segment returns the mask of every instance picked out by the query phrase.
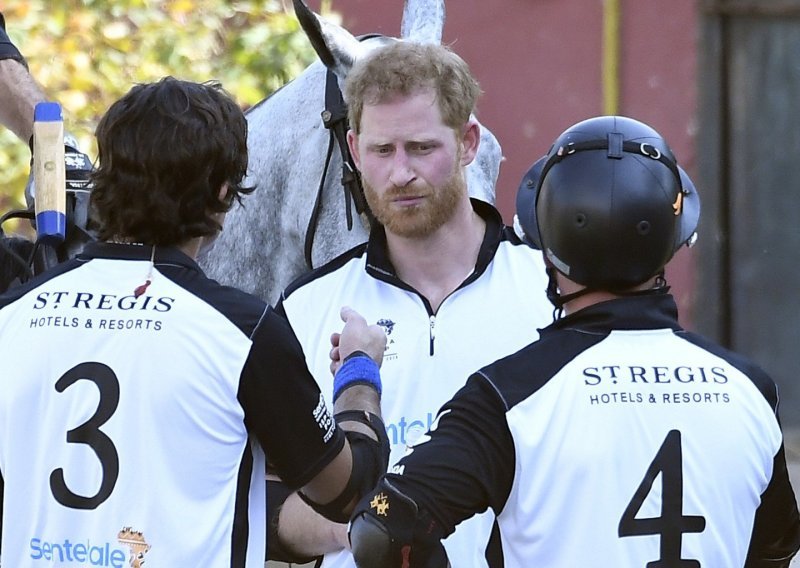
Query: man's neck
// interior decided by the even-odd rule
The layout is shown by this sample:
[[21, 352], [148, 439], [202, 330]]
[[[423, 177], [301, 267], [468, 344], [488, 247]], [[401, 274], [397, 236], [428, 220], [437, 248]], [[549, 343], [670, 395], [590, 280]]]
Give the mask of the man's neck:
[[193, 260], [196, 260], [198, 256], [205, 239], [205, 237], [196, 237], [189, 240], [178, 246], [177, 248], [183, 252]]
[[399, 278], [413, 287], [427, 298], [435, 311], [444, 299], [457, 288], [473, 272], [485, 233], [485, 222], [472, 208], [471, 204], [467, 199], [466, 206], [462, 204], [450, 220], [429, 236], [418, 238], [408, 238], [387, 232], [386, 237], [389, 256]]
[[[564, 305], [564, 312], [568, 315], [590, 306], [603, 302], [620, 298], [625, 296], [602, 290], [593, 290], [569, 302]], [[579, 285], [561, 276], [559, 280], [559, 287], [564, 295], [583, 289], [583, 286]], [[655, 278], [652, 278], [644, 283], [630, 288], [630, 292], [649, 290], [655, 286]]]
[[567, 316], [583, 309], [599, 303], [620, 298], [622, 296], [603, 291], [594, 291], [586, 294], [566, 303], [564, 306], [564, 312]]

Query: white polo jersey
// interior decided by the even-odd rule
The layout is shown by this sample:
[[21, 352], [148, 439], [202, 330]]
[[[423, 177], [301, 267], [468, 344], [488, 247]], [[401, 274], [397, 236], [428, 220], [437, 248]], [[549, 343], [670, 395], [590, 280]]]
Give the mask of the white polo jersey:
[[[383, 393], [381, 399], [382, 413], [391, 447], [390, 464], [397, 462], [431, 426], [438, 410], [463, 384], [469, 374], [496, 359], [517, 350], [538, 337], [538, 329], [552, 322], [552, 308], [545, 296], [547, 281], [541, 252], [521, 243], [509, 228], [504, 227], [496, 210], [488, 204], [473, 199], [473, 208], [486, 222], [486, 233], [474, 271], [434, 312], [426, 299], [396, 276], [387, 256], [384, 230], [376, 228], [367, 244], [358, 247], [303, 277], [288, 288], [276, 309], [284, 311], [303, 348], [308, 365], [326, 397], [330, 400], [332, 379], [329, 369], [329, 331], [341, 327], [339, 311], [343, 305], [351, 306], [363, 315], [368, 323], [381, 325], [387, 333], [387, 345], [381, 370]], [[445, 544], [451, 564], [458, 568], [487, 567], [486, 550], [494, 519], [491, 512], [464, 522]], [[347, 551], [324, 556], [323, 567], [354, 567], [352, 555]]]
[[[150, 275], [151, 246], [92, 244], [77, 258], [0, 298], [0, 469], [4, 486], [1, 561], [3, 568], [68, 567], [263, 567], [266, 547], [265, 453], [294, 488], [305, 484], [342, 449], [343, 435], [335, 426], [316, 385], [305, 367], [299, 345], [286, 322], [257, 298], [208, 280], [195, 263], [176, 249], [156, 248], [155, 267]], [[133, 290], [151, 280], [138, 297]]]
[[467, 385], [444, 407], [433, 433], [402, 460], [389, 481], [433, 515], [447, 534], [463, 518], [490, 505], [497, 512], [506, 568], [599, 566], [616, 568], [673, 567], [741, 568], [749, 560], [788, 558], [800, 544], [800, 522], [786, 467], [774, 382], [751, 362], [678, 327], [675, 303], [667, 294], [607, 301], [577, 312], [542, 331], [542, 340], [473, 374]]

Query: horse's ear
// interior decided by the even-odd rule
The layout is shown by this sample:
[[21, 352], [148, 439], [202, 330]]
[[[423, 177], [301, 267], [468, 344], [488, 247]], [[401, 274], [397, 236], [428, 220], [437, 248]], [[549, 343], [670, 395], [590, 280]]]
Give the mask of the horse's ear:
[[405, 0], [401, 27], [401, 38], [419, 43], [441, 44], [445, 17], [445, 5], [444, 0]]
[[324, 65], [333, 71], [339, 78], [344, 78], [353, 64], [356, 58], [365, 51], [361, 43], [349, 32], [340, 26], [331, 23], [321, 18], [308, 7], [303, 0], [293, 0], [295, 12], [303, 29]]

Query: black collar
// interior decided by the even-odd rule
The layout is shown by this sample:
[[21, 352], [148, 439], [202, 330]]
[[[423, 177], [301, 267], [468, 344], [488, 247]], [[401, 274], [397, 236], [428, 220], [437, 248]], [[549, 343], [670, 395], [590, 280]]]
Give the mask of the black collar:
[[[107, 259], [149, 261], [153, 252], [153, 245], [127, 244], [103, 242], [92, 242], [87, 244], [77, 258], [81, 261], [103, 258]], [[181, 266], [203, 273], [198, 264], [181, 250], [175, 247], [168, 247], [156, 246], [154, 260], [156, 265], [163, 265], [167, 264]]]
[[[474, 211], [485, 221], [486, 227], [484, 237], [479, 252], [474, 272], [465, 283], [471, 282], [482, 274], [493, 259], [499, 245], [505, 237], [506, 230], [500, 214], [494, 206], [472, 197], [470, 200]], [[385, 229], [381, 224], [375, 223], [370, 235], [367, 247], [367, 272], [376, 278], [392, 282], [393, 284], [408, 288], [397, 276], [388, 254]]]
[[560, 319], [541, 331], [542, 336], [561, 330], [575, 330], [590, 333], [606, 334], [614, 330], [626, 330], [671, 329], [675, 331], [683, 330], [678, 321], [678, 310], [673, 296], [667, 293], [654, 295], [625, 297], [602, 302], [592, 305]]

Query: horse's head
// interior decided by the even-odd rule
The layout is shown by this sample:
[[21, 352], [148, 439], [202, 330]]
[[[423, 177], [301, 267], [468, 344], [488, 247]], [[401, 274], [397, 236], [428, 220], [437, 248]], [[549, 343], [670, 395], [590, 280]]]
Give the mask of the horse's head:
[[[360, 41], [345, 29], [317, 16], [300, 0], [294, 0], [297, 15], [320, 59], [294, 80], [247, 112], [248, 128], [249, 174], [245, 184], [258, 186], [256, 191], [228, 213], [223, 231], [212, 248], [200, 258], [201, 264], [211, 277], [254, 293], [271, 302], [276, 301], [285, 286], [309, 269], [305, 251], [308, 226], [317, 226], [308, 255], [313, 266], [318, 266], [367, 239], [367, 227], [356, 221], [349, 231], [342, 184], [343, 160], [339, 148], [331, 145], [331, 132], [324, 127], [321, 114], [325, 107], [326, 75], [331, 68], [341, 84], [355, 61], [377, 47], [398, 38], [374, 37]], [[440, 42], [444, 20], [444, 0], [406, 0], [402, 28], [404, 41]], [[471, 195], [493, 204], [501, 154], [497, 139], [483, 127], [477, 159], [467, 168], [468, 186]], [[316, 210], [320, 211], [316, 222], [311, 212]]]
[[[304, 0], [293, 0], [296, 14], [302, 27], [323, 64], [336, 74], [341, 86], [356, 60], [384, 42], [368, 41], [361, 42], [346, 30], [321, 18], [307, 7]], [[406, 0], [401, 27], [401, 40], [423, 43], [441, 43], [445, 14], [444, 0]], [[469, 190], [471, 195], [489, 203], [495, 203], [495, 185], [498, 177], [502, 154], [500, 144], [490, 131], [481, 124], [481, 140], [477, 156], [467, 169], [467, 179]], [[387, 41], [398, 41], [394, 37]]]

